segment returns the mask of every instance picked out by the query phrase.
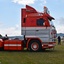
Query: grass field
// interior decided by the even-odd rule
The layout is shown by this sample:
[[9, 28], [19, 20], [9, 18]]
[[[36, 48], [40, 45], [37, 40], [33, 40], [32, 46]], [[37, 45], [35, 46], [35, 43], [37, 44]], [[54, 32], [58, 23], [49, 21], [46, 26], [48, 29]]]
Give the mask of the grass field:
[[0, 51], [0, 64], [64, 64], [64, 44], [63, 43], [60, 45], [56, 45], [54, 50], [47, 50], [43, 52], [44, 51], [38, 52], [34, 52], [24, 51], [20, 52], [22, 51]]

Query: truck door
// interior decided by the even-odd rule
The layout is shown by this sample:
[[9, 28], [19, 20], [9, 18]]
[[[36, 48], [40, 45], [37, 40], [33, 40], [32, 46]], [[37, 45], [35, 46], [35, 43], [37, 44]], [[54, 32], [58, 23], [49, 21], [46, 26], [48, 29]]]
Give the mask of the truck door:
[[22, 28], [22, 35], [29, 36], [35, 36], [35, 29], [34, 24], [35, 24], [33, 20], [32, 19], [34, 18], [28, 18], [30, 17], [24, 19], [24, 26]]
[[44, 26], [44, 20], [42, 19], [38, 19], [37, 22], [36, 32], [36, 36], [37, 36], [44, 42], [49, 42], [49, 37], [50, 33], [49, 30], [50, 32], [49, 28], [45, 27]]

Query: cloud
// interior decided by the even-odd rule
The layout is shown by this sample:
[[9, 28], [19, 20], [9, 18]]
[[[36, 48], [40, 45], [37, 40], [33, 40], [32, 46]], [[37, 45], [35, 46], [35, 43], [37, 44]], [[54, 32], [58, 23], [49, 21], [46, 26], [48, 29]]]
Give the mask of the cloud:
[[46, 4], [48, 2], [45, 0], [43, 0], [43, 3]]
[[4, 25], [0, 20], [0, 27], [2, 27]]
[[12, 2], [24, 5], [35, 4], [33, 3], [39, 2], [37, 3], [41, 2], [41, 4], [46, 4], [48, 2], [45, 0], [12, 0]]
[[64, 33], [64, 17], [60, 17], [62, 18], [56, 19], [55, 23], [54, 21], [56, 27], [57, 33]]
[[13, 27], [3, 28], [0, 29], [0, 34], [4, 35], [7, 34], [9, 36], [14, 36], [12, 35], [16, 36], [14, 35], [18, 36], [16, 35], [21, 35], [21, 30], [19, 25], [17, 25]]
[[60, 25], [56, 26], [57, 33], [64, 33], [64, 26], [63, 25]]
[[60, 17], [62, 18], [58, 19], [59, 25], [64, 25], [64, 17]]
[[[45, 0], [40, 0], [40, 3], [41, 6], [46, 5], [47, 1]], [[38, 0], [38, 1], [39, 1], [39, 0]]]
[[34, 4], [36, 0], [12, 0], [12, 2], [24, 5], [29, 4]]

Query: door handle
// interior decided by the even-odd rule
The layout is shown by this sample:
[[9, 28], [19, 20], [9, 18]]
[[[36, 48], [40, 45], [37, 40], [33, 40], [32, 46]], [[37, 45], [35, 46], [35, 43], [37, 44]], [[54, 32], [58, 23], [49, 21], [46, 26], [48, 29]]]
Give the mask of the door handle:
[[38, 31], [40, 30], [35, 30]]

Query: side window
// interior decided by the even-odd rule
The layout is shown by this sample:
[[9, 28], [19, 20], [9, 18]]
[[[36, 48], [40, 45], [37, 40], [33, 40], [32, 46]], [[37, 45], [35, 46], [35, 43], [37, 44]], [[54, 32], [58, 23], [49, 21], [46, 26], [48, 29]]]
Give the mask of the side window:
[[40, 19], [37, 19], [36, 24], [37, 22], [37, 26], [43, 26], [44, 21], [41, 17]]
[[27, 22], [26, 21], [26, 18], [25, 17], [23, 23]]

